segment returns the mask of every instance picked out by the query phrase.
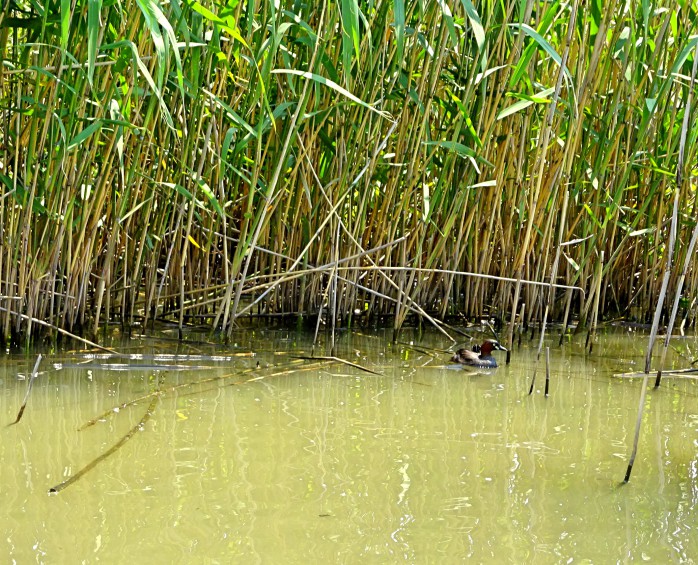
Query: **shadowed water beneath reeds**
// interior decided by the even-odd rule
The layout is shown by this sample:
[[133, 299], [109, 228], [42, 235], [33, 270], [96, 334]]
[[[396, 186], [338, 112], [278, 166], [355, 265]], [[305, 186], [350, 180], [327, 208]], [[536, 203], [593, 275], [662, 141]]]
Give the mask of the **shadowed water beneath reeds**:
[[[447, 366], [448, 354], [435, 351], [448, 345], [438, 333], [402, 335], [418, 349], [388, 341], [387, 334], [343, 334], [338, 338], [337, 355], [382, 374], [373, 375], [345, 365], [327, 363], [316, 369], [291, 356], [310, 353], [312, 337], [287, 331], [247, 331], [230, 346], [184, 345], [148, 339], [118, 343], [120, 352], [145, 354], [139, 359], [86, 358], [81, 354], [46, 354], [21, 423], [0, 429], [3, 517], [0, 527], [0, 554], [13, 561], [64, 562], [411, 563], [489, 562], [493, 563], [610, 562], [687, 562], [698, 552], [694, 528], [698, 498], [698, 389], [695, 380], [670, 378], [649, 395], [636, 466], [630, 483], [621, 487], [633, 432], [642, 379], [616, 379], [613, 374], [641, 369], [646, 337], [630, 333], [601, 335], [591, 357], [583, 353], [583, 338], [571, 338], [560, 348], [551, 346], [551, 394], [544, 398], [541, 364], [533, 396], [527, 396], [537, 341], [515, 349], [512, 364], [490, 372], [475, 373]], [[113, 454], [57, 495], [47, 493], [105, 452], [141, 420], [150, 400], [125, 408], [82, 432], [77, 429], [109, 408], [159, 390], [163, 392], [149, 421]], [[5, 424], [14, 420], [27, 386], [16, 374], [30, 372], [36, 357], [5, 357], [0, 404]], [[696, 339], [676, 339], [670, 366], [686, 367], [697, 348]], [[112, 362], [138, 365], [132, 371], [115, 371], [101, 365]], [[167, 349], [180, 357], [154, 358]]]

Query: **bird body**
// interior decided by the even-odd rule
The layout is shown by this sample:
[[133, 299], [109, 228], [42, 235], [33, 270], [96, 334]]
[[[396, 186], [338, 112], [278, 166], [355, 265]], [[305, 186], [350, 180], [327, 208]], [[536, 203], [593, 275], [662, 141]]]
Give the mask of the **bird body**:
[[498, 341], [492, 340], [486, 340], [478, 347], [474, 347], [474, 350], [460, 349], [453, 355], [450, 361], [464, 365], [482, 368], [494, 368], [498, 367], [496, 360], [491, 354], [493, 350], [498, 350], [507, 351]]

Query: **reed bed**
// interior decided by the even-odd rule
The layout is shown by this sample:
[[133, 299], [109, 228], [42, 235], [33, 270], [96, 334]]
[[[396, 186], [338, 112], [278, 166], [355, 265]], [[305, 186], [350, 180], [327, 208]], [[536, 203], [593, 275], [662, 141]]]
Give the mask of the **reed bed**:
[[[687, 252], [696, 221], [696, 127], [681, 141], [682, 123], [695, 124], [696, 110], [685, 102], [696, 87], [690, 73], [696, 54], [698, 17], [695, 2], [571, 2], [348, 0], [315, 3], [247, 1], [215, 2], [63, 0], [59, 3], [6, 2], [0, 17], [2, 61], [0, 68], [0, 323], [4, 340], [30, 340], [48, 325], [72, 332], [93, 334], [110, 322], [145, 326], [156, 318], [232, 331], [242, 316], [319, 315], [344, 326], [390, 315], [396, 330], [413, 314], [433, 320], [525, 313], [522, 322], [619, 317], [641, 321], [652, 319], [665, 264], [686, 265], [685, 271], [668, 273], [669, 294], [683, 280], [680, 319], [692, 324], [698, 288], [698, 269]], [[679, 202], [675, 247], [667, 256], [673, 201]], [[580, 288], [581, 292], [518, 281]]]

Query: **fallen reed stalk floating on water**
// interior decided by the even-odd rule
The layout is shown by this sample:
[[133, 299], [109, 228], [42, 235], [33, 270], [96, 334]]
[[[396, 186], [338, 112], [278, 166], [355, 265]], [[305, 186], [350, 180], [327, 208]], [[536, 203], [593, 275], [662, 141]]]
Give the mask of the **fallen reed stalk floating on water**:
[[[137, 404], [154, 396], [165, 396], [170, 393], [199, 385], [221, 381], [247, 374], [259, 372], [260, 368], [250, 368], [236, 372], [184, 383], [177, 384], [165, 389], [155, 391], [116, 405], [106, 410], [102, 413], [79, 427], [77, 431], [82, 431], [116, 414], [120, 413], [123, 409]], [[262, 375], [258, 377], [236, 381], [232, 383], [228, 383], [224, 386], [234, 386], [260, 380], [266, 378], [270, 378], [319, 368], [328, 364], [328, 361], [323, 361], [319, 363], [311, 364], [296, 368], [289, 368], [266, 375]]]
[[156, 394], [152, 399], [146, 411], [138, 423], [134, 426], [110, 448], [66, 480], [55, 486], [49, 489], [48, 494], [55, 494], [63, 490], [74, 483], [95, 467], [100, 463], [115, 453], [129, 440], [139, 431], [142, 431], [145, 425], [153, 414], [159, 397]]
[[305, 360], [314, 360], [331, 361], [344, 364], [351, 367], [376, 375], [381, 375], [381, 373], [374, 371], [363, 366], [341, 358], [331, 355], [333, 356], [292, 356], [292, 357]]
[[[144, 400], [150, 399], [150, 405], [138, 423], [134, 426], [110, 448], [65, 481], [49, 489], [49, 494], [58, 493], [74, 483], [108, 457], [112, 455], [128, 441], [133, 438], [137, 431], [142, 430], [146, 422], [152, 417], [158, 400], [163, 398], [169, 393], [188, 387], [222, 380], [254, 371], [256, 369], [249, 369], [242, 372], [221, 376], [214, 377], [173, 386], [165, 390], [158, 390], [121, 404], [106, 411], [99, 416], [85, 423], [77, 431], [81, 431], [103, 420], [109, 416], [119, 413], [124, 408], [135, 405]], [[334, 357], [320, 358], [321, 362], [308, 364], [299, 368], [292, 368], [226, 384], [225, 386], [231, 386], [260, 381], [268, 378], [317, 369], [330, 363], [340, 362], [373, 374], [379, 374], [357, 364]], [[200, 393], [204, 391], [196, 391]]]

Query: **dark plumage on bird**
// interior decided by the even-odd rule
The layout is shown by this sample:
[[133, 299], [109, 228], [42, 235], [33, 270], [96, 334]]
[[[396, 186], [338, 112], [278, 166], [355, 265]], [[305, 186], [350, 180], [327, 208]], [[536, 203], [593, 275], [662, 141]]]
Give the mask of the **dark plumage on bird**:
[[494, 368], [498, 367], [496, 360], [491, 354], [493, 350], [507, 351], [497, 340], [486, 340], [479, 346], [475, 346], [472, 350], [464, 349], [460, 349], [452, 356], [451, 361], [457, 363], [470, 366], [484, 368]]

